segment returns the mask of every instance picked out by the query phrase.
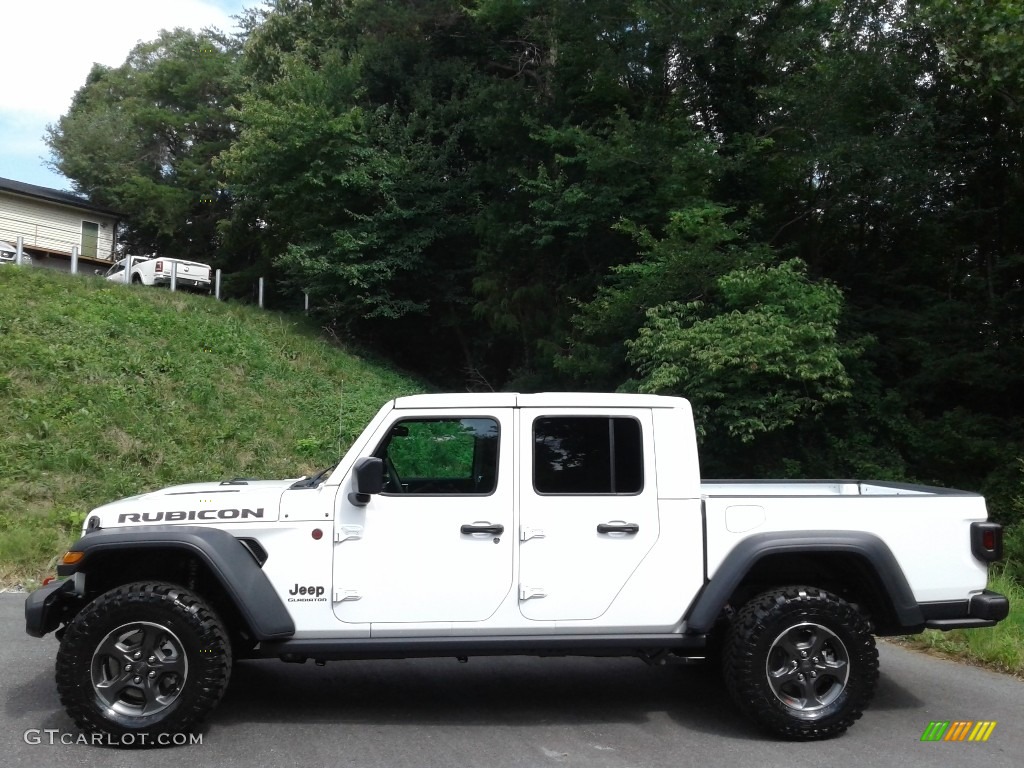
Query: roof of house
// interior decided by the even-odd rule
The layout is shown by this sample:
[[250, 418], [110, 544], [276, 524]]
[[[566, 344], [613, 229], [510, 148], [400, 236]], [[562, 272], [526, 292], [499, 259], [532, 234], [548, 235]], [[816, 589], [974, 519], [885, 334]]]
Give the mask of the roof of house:
[[73, 193], [30, 184], [0, 177], [0, 190], [38, 199], [91, 211], [101, 213], [117, 218], [123, 218], [123, 213], [101, 206], [93, 204], [87, 200]]

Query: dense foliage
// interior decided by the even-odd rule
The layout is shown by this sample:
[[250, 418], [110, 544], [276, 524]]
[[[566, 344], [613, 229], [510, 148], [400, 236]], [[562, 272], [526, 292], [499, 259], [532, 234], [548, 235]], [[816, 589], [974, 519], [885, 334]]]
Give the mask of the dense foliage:
[[[96, 70], [50, 137], [59, 168], [95, 199], [130, 211], [129, 240], [169, 250], [193, 246], [197, 224], [178, 192], [216, 192], [203, 253], [240, 269], [274, 261], [286, 291], [307, 290], [332, 332], [359, 339], [446, 387], [634, 389], [685, 394], [701, 413], [708, 469], [734, 475], [870, 475], [962, 486], [986, 492], [999, 518], [1018, 518], [1024, 413], [1024, 218], [1024, 51], [1020, 3], [983, 1], [775, 0], [278, 0], [246, 16], [240, 41], [211, 37], [218, 53], [179, 81], [169, 77], [188, 39], [182, 32], [142, 46], [117, 70]], [[150, 136], [165, 159], [153, 164]]]

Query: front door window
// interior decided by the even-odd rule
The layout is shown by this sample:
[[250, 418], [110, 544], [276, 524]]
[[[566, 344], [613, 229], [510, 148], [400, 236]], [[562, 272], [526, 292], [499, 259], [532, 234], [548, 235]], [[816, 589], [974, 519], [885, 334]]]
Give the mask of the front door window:
[[464, 418], [460, 419], [409, 419], [397, 423], [375, 454], [384, 459], [387, 472], [385, 493], [438, 494], [488, 494], [494, 491], [497, 479], [497, 470], [499, 429], [496, 420], [484, 418]]

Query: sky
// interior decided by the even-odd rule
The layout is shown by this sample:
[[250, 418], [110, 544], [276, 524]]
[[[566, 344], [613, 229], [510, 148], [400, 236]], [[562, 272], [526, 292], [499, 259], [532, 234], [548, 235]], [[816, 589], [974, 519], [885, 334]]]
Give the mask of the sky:
[[260, 0], [0, 0], [0, 171], [0, 177], [57, 189], [71, 190], [69, 180], [45, 167], [50, 152], [43, 140], [47, 125], [56, 122], [69, 107], [75, 91], [82, 86], [94, 62], [111, 66], [120, 66], [136, 43], [155, 39], [161, 29], [217, 27], [226, 33], [236, 30], [232, 17], [247, 7], [261, 6]]

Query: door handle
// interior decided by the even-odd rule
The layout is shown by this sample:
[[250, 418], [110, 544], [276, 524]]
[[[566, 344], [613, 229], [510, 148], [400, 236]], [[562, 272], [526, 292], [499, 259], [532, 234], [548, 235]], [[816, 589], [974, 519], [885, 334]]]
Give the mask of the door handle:
[[482, 533], [494, 535], [501, 535], [504, 531], [504, 526], [500, 524], [491, 524], [487, 523], [477, 524], [463, 524], [460, 529], [462, 534], [473, 534]]
[[634, 523], [625, 524], [613, 523], [603, 523], [597, 525], [597, 531], [599, 534], [616, 533], [621, 533], [636, 534], [639, 530], [639, 525]]

